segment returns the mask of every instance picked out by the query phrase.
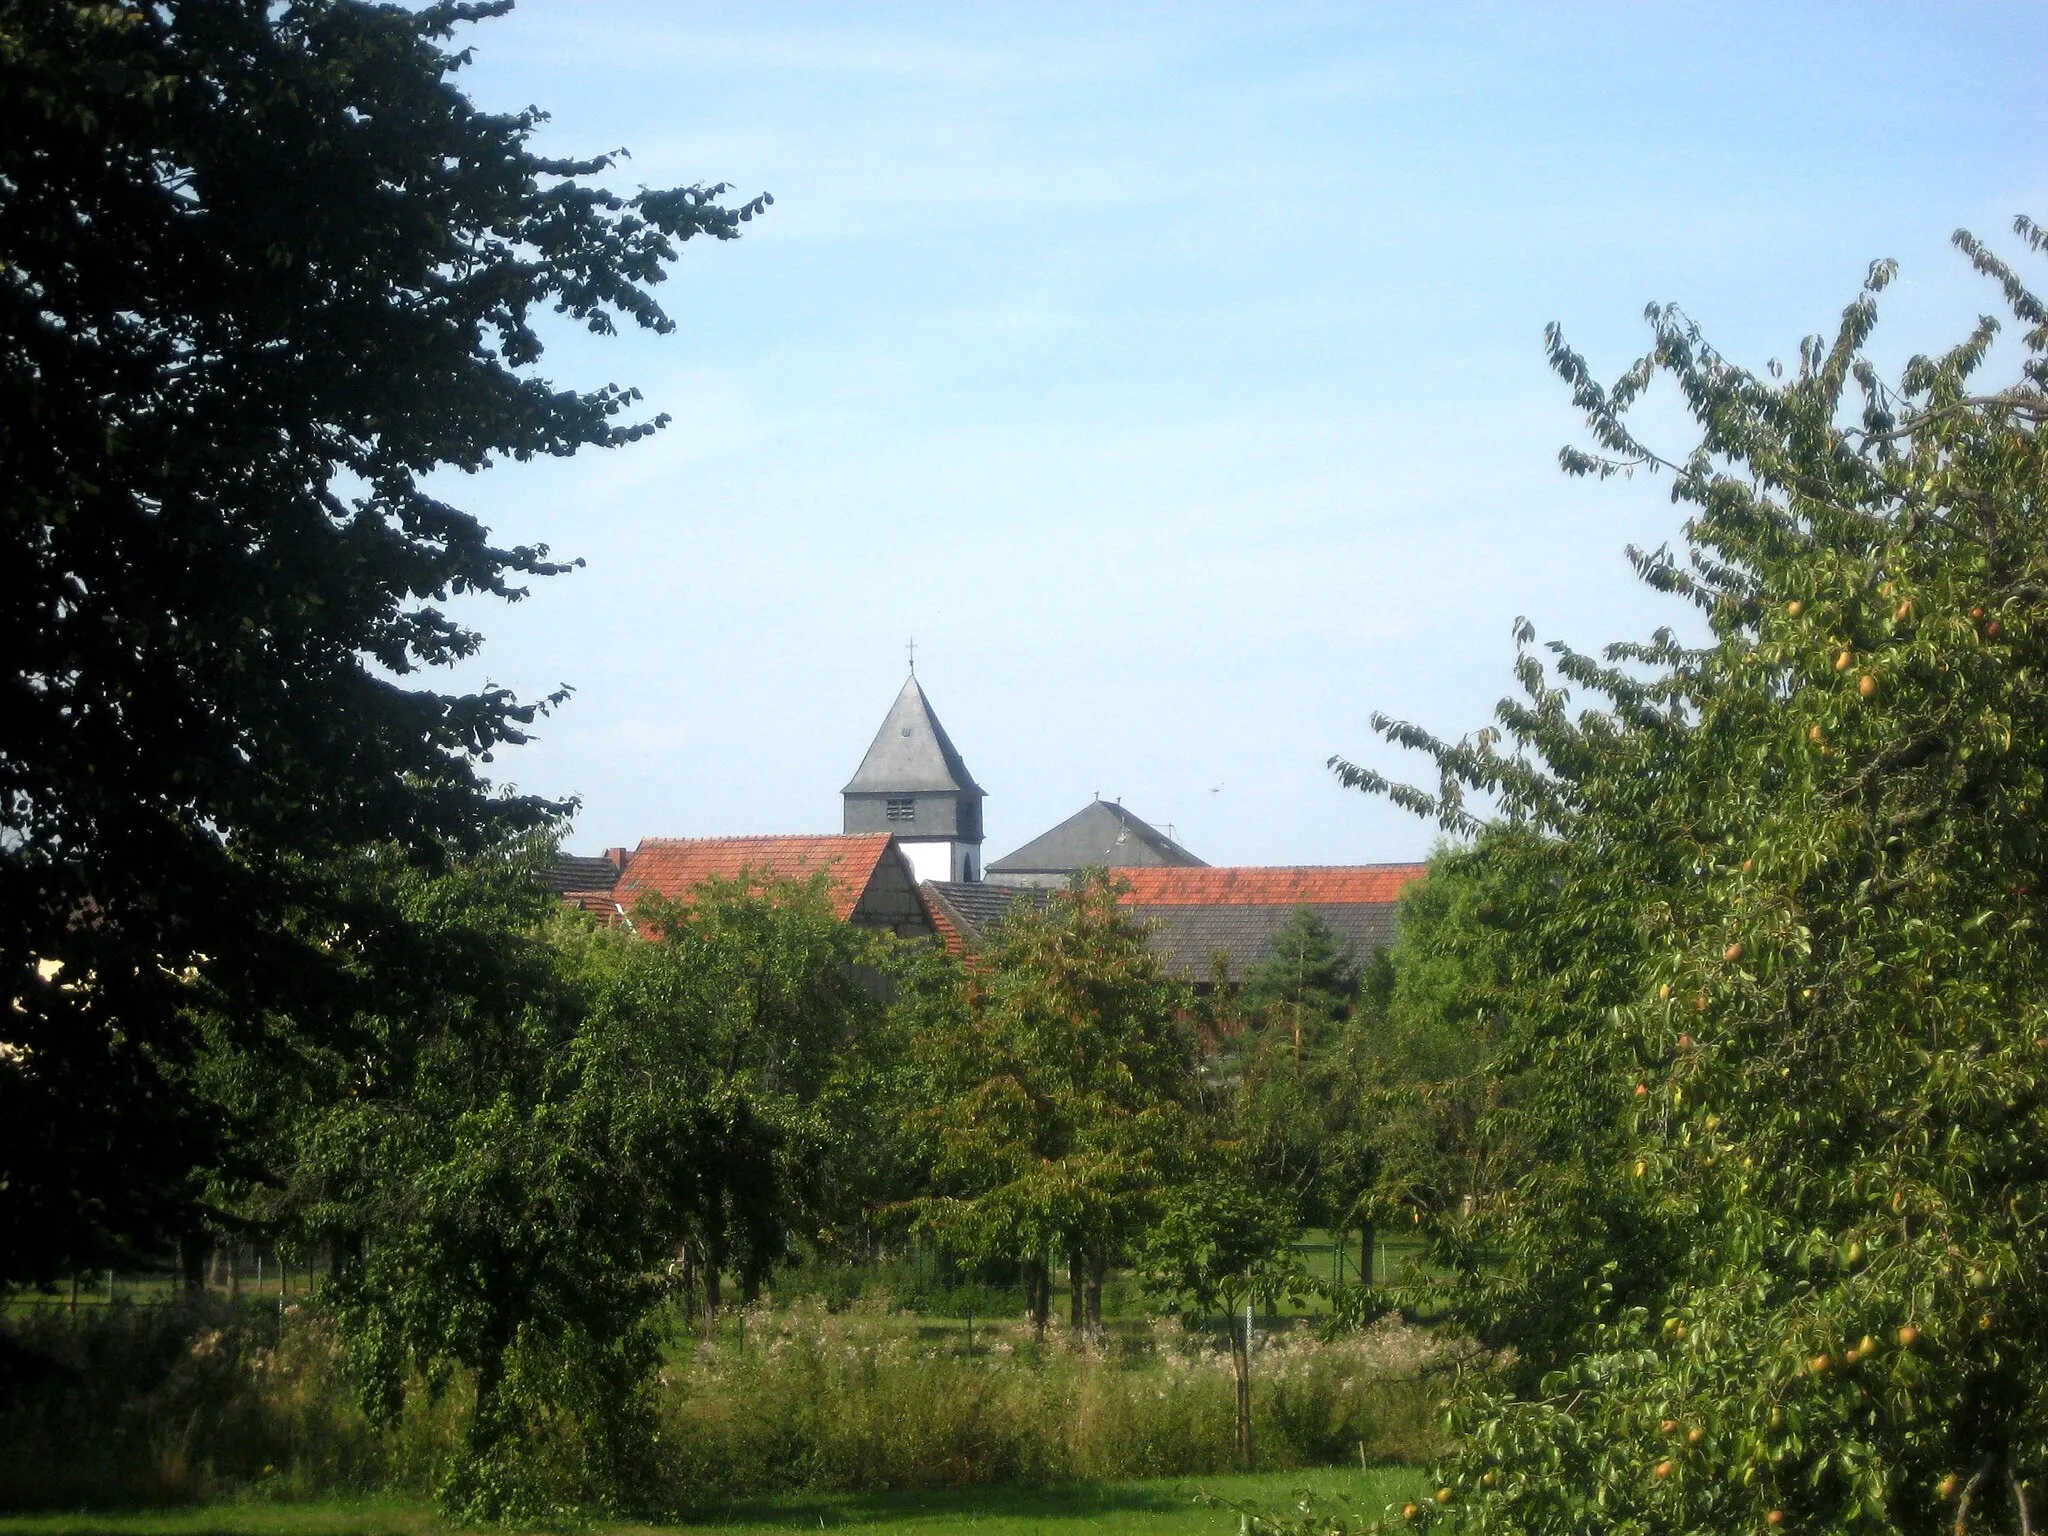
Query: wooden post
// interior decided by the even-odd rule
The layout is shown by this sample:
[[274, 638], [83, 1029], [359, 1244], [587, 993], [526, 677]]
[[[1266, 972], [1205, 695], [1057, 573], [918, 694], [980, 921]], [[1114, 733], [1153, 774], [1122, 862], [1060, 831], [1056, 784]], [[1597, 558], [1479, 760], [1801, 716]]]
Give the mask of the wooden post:
[[1251, 1405], [1249, 1375], [1252, 1322], [1252, 1301], [1247, 1298], [1240, 1328], [1237, 1318], [1230, 1318], [1235, 1396], [1235, 1449], [1240, 1470], [1250, 1470], [1252, 1458]]

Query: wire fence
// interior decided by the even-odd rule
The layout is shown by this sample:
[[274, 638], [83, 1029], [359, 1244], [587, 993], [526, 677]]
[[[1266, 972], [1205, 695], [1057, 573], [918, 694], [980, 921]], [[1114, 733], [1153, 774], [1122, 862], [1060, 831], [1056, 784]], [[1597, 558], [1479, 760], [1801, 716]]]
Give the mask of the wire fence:
[[275, 1250], [246, 1247], [216, 1250], [199, 1269], [196, 1285], [181, 1269], [167, 1265], [138, 1269], [98, 1269], [73, 1275], [46, 1287], [0, 1292], [0, 1316], [42, 1316], [57, 1312], [75, 1315], [121, 1307], [161, 1307], [179, 1303], [199, 1294], [252, 1303], [269, 1302], [281, 1307], [314, 1294], [327, 1270], [318, 1260], [298, 1258]]

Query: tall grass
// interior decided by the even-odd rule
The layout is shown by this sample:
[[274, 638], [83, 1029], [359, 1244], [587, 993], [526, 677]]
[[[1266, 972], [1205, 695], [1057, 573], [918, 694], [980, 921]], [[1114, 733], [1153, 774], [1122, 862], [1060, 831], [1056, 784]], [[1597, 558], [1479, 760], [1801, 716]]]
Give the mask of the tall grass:
[[4, 1344], [14, 1368], [0, 1401], [0, 1505], [22, 1508], [90, 1504], [179, 1502], [250, 1490], [287, 1498], [340, 1490], [426, 1491], [445, 1460], [459, 1421], [460, 1401], [416, 1402], [402, 1423], [380, 1432], [366, 1421], [343, 1375], [330, 1328], [310, 1309], [249, 1306], [203, 1297], [164, 1305], [99, 1307], [80, 1317], [57, 1311], [9, 1319]]
[[[1022, 1322], [979, 1323], [971, 1355], [958, 1324], [933, 1327], [873, 1296], [837, 1314], [815, 1296], [781, 1308], [766, 1301], [726, 1313], [706, 1338], [680, 1325], [653, 1394], [660, 1432], [658, 1499], [679, 1507], [746, 1493], [930, 1488], [1215, 1473], [1233, 1467], [1229, 1358], [1210, 1337], [1168, 1323], [1128, 1324], [1100, 1346], [1034, 1345]], [[11, 1319], [0, 1356], [0, 1504], [15, 1508], [188, 1501], [240, 1493], [287, 1500], [343, 1491], [427, 1494], [442, 1477], [468, 1405], [460, 1381], [438, 1397], [415, 1392], [399, 1424], [374, 1428], [359, 1409], [330, 1328], [314, 1308], [238, 1305], [204, 1297], [193, 1302]], [[1434, 1447], [1430, 1335], [1389, 1322], [1327, 1343], [1306, 1332], [1263, 1336], [1253, 1362], [1257, 1466], [1267, 1469], [1421, 1459]]]
[[[701, 1495], [791, 1489], [830, 1491], [1200, 1474], [1229, 1470], [1234, 1465], [1232, 1389], [1228, 1354], [1215, 1340], [1164, 1321], [1099, 1347], [1036, 1346], [1021, 1322], [984, 1329], [974, 1358], [884, 1319], [874, 1303], [840, 1315], [810, 1301], [785, 1309], [750, 1307], [664, 1372], [660, 1392], [664, 1457], [677, 1488]], [[1434, 1449], [1434, 1400], [1426, 1370], [1436, 1349], [1430, 1336], [1391, 1320], [1329, 1343], [1305, 1332], [1262, 1336], [1253, 1363], [1256, 1466], [1262, 1469], [1422, 1459]]]

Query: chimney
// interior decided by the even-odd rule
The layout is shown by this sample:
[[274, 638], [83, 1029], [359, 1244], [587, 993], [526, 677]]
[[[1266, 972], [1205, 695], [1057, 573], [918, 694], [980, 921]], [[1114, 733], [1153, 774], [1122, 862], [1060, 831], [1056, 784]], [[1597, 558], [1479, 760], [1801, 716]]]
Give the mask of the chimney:
[[612, 847], [604, 850], [603, 857], [621, 876], [624, 872], [628, 861], [628, 851], [623, 847]]

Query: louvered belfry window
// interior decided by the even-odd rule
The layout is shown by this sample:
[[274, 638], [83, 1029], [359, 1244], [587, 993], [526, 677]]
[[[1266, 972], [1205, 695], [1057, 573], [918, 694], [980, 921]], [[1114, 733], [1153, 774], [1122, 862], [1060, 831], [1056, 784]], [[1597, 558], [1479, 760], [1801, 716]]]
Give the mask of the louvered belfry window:
[[915, 798], [907, 797], [897, 798], [893, 797], [886, 800], [886, 819], [893, 823], [906, 823], [913, 822], [915, 818]]

